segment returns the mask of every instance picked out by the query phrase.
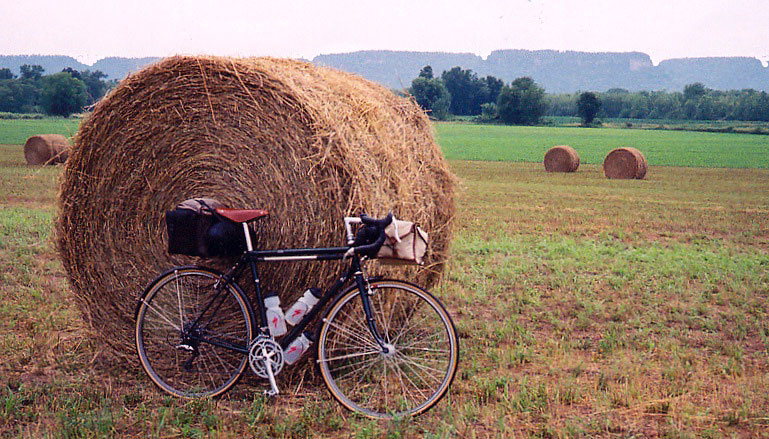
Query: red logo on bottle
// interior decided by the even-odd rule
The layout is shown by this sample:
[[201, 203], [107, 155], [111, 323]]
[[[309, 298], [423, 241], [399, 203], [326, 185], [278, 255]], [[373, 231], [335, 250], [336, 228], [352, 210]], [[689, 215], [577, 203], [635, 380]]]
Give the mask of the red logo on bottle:
[[274, 317], [272, 322], [274, 327], [278, 327], [277, 326], [279, 319], [276, 317]]
[[299, 309], [298, 309], [293, 312], [292, 316], [295, 317], [301, 314], [303, 312]]

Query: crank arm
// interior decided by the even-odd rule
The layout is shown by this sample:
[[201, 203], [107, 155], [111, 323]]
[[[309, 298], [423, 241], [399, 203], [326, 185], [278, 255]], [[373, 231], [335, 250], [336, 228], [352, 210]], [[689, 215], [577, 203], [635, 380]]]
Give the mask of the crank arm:
[[269, 397], [275, 396], [279, 394], [279, 390], [277, 386], [274, 374], [272, 368], [272, 361], [270, 357], [265, 353], [267, 352], [263, 350], [265, 367], [267, 372], [270, 385], [270, 390], [265, 390], [264, 394]]

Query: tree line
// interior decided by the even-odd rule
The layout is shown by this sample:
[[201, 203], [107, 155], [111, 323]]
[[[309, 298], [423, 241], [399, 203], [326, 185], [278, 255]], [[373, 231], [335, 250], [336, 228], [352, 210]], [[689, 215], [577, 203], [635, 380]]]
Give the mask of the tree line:
[[[722, 120], [769, 121], [769, 93], [752, 89], [721, 91], [708, 88], [701, 83], [685, 85], [684, 92], [649, 91], [632, 92], [622, 89], [611, 89], [602, 93], [595, 93], [602, 106], [597, 117], [612, 118], [696, 120], [705, 121]], [[547, 96], [547, 108], [546, 115], [559, 116], [577, 116], [580, 94], [556, 94]]]
[[471, 70], [467, 70], [456, 67], [442, 73], [440, 77], [435, 77], [431, 66], [424, 66], [408, 91], [418, 104], [434, 118], [444, 120], [453, 115], [479, 115], [488, 120], [499, 119], [506, 123], [527, 124], [537, 123], [545, 111], [544, 98], [544, 89], [538, 86], [531, 78], [525, 77], [516, 79], [509, 85], [505, 85], [501, 79], [491, 76], [480, 78]]
[[482, 121], [498, 121], [510, 124], [535, 124], [540, 122], [542, 116], [580, 116], [585, 124], [592, 123], [595, 117], [611, 118], [769, 121], [769, 94], [751, 89], [724, 91], [710, 89], [699, 83], [686, 85], [683, 92], [649, 91], [632, 92], [622, 89], [611, 89], [605, 92], [587, 92], [568, 94], [547, 94], [531, 77], [519, 77], [507, 85], [501, 80], [492, 76], [480, 78], [472, 71], [455, 67], [435, 77], [430, 66], [425, 66], [407, 91], [432, 118], [444, 120], [452, 116], [477, 116]]
[[[444, 120], [452, 116], [476, 116], [482, 121], [498, 121], [510, 124], [538, 124], [543, 116], [580, 116], [584, 123], [591, 123], [595, 117], [606, 118], [769, 121], [769, 94], [751, 89], [723, 91], [710, 89], [699, 83], [687, 84], [682, 92], [652, 91], [630, 92], [624, 89], [611, 89], [605, 92], [589, 92], [566, 94], [547, 94], [531, 77], [520, 77], [508, 84], [493, 76], [478, 77], [472, 70], [455, 67], [435, 76], [431, 66], [424, 66], [408, 90], [419, 105], [435, 119]], [[106, 75], [100, 71], [79, 71], [68, 68], [55, 74], [44, 75], [44, 69], [38, 65], [22, 65], [19, 78], [7, 68], [0, 68], [0, 112], [23, 113], [42, 112], [51, 115], [68, 116], [99, 100], [117, 81], [105, 81]]]
[[96, 102], [104, 95], [109, 88], [115, 85], [117, 81], [105, 81], [107, 75], [98, 70], [92, 72], [87, 70], [81, 72], [68, 68], [60, 72], [44, 76], [44, 69], [38, 65], [25, 65], [20, 66], [20, 76], [18, 77], [8, 68], [0, 68], [0, 112], [23, 113], [29, 113], [42, 112], [46, 114], [66, 117], [71, 114], [81, 112], [83, 108]]

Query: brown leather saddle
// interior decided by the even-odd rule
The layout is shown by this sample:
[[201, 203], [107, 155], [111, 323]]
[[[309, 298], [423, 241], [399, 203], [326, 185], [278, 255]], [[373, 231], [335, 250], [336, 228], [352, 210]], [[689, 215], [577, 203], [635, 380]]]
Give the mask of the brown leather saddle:
[[215, 211], [218, 214], [235, 222], [241, 223], [250, 221], [269, 215], [269, 214], [266, 210], [256, 209], [242, 209], [220, 208], [216, 208]]

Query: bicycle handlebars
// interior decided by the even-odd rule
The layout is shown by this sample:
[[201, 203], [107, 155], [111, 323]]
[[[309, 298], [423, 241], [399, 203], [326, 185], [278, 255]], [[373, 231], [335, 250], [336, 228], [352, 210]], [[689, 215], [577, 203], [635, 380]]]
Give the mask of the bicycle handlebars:
[[[345, 217], [344, 219], [347, 235], [348, 245], [352, 246], [351, 251], [358, 255], [374, 256], [379, 250], [386, 240], [385, 229], [393, 220], [393, 214], [389, 213], [386, 217], [380, 219], [372, 218], [364, 214], [359, 217]], [[368, 244], [364, 244], [355, 246], [357, 238], [352, 232], [352, 224], [362, 224], [365, 228], [357, 234], [368, 240], [372, 239], [376, 236], [375, 241]]]

